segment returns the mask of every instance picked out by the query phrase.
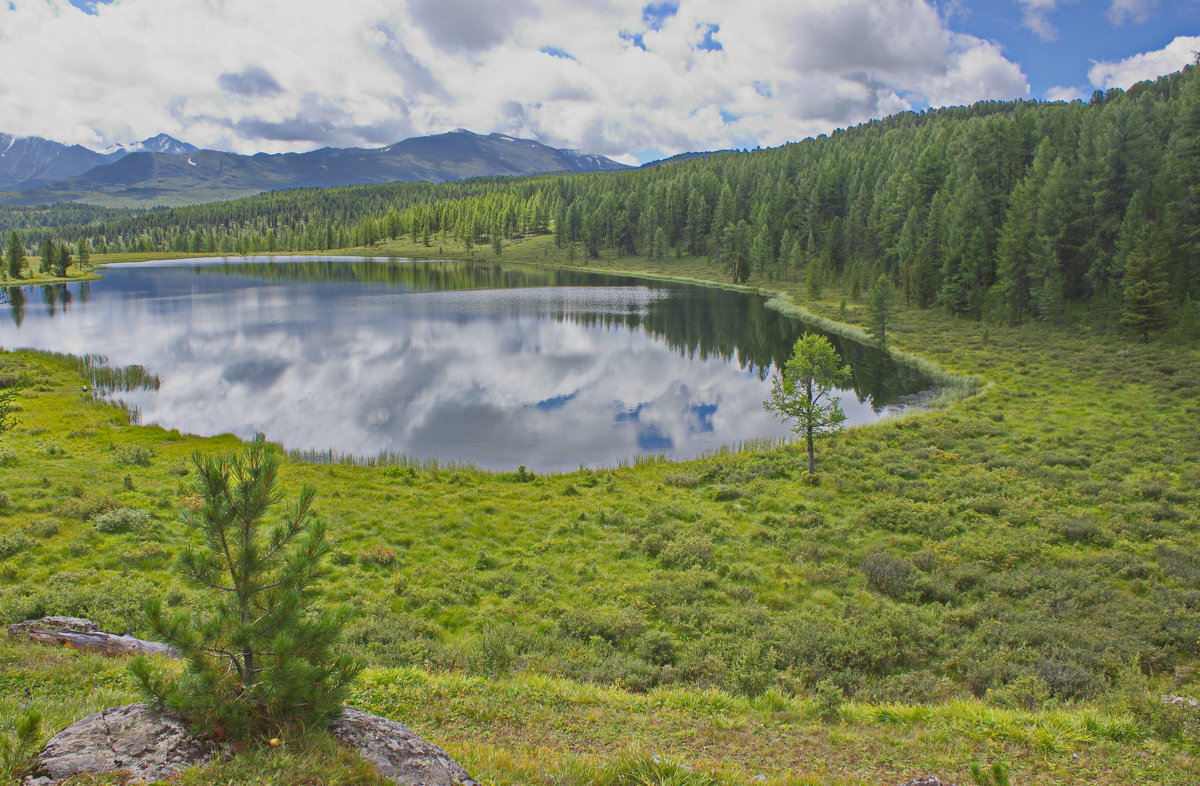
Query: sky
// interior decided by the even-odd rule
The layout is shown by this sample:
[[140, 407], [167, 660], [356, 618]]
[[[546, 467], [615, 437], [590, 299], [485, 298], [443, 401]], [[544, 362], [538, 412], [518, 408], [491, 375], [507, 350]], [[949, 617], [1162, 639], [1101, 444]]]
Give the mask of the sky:
[[0, 133], [39, 136], [98, 149], [165, 133], [199, 146], [242, 153], [303, 151], [325, 146], [381, 147], [405, 138], [460, 129], [528, 138], [634, 163], [687, 151], [775, 146], [902, 111], [996, 99], [1073, 100], [1180, 69], [1200, 52], [1200, 0], [650, 0], [204, 0], [0, 0]]

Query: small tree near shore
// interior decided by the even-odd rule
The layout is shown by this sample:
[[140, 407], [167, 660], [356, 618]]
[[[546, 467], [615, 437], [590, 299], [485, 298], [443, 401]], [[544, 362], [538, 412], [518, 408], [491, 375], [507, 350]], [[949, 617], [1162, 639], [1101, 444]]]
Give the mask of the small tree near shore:
[[850, 371], [826, 337], [819, 334], [804, 334], [794, 345], [792, 356], [786, 363], [782, 374], [773, 377], [770, 398], [763, 404], [766, 410], [792, 422], [792, 432], [805, 438], [808, 457], [808, 473], [811, 480], [815, 475], [815, 436], [819, 433], [836, 430], [847, 418], [833, 394], [835, 386], [849, 379]]
[[340, 711], [349, 683], [362, 668], [352, 657], [334, 654], [346, 614], [311, 608], [327, 547], [324, 524], [312, 516], [313, 489], [304, 487], [291, 511], [269, 530], [264, 518], [282, 498], [277, 479], [279, 461], [272, 448], [259, 436], [242, 454], [223, 457], [193, 457], [200, 506], [183, 517], [185, 523], [202, 537], [202, 548], [186, 548], [177, 565], [185, 581], [217, 596], [209, 613], [198, 615], [168, 614], [156, 599], [146, 604], [150, 624], [159, 637], [178, 648], [187, 664], [178, 676], [162, 676], [142, 657], [129, 665], [151, 701], [177, 713], [208, 734], [230, 739], [269, 735], [286, 726], [323, 726]]
[[889, 323], [894, 295], [894, 289], [886, 274], [881, 274], [873, 286], [868, 298], [869, 324], [869, 332], [881, 348], [886, 348], [888, 323]]
[[25, 251], [18, 234], [15, 230], [10, 234], [7, 258], [8, 273], [11, 278], [16, 279], [21, 277], [25, 263]]

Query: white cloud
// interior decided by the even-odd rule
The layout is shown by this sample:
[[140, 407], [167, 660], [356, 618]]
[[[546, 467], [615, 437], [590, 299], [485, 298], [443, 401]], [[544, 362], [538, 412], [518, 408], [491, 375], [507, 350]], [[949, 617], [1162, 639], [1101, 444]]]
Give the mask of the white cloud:
[[1125, 89], [1138, 82], [1150, 79], [1179, 70], [1193, 61], [1200, 48], [1200, 36], [1178, 36], [1164, 48], [1131, 56], [1122, 60], [1110, 62], [1095, 62], [1088, 72], [1089, 79], [1094, 86], [1102, 89], [1117, 88]]
[[1151, 13], [1158, 4], [1157, 0], [1113, 0], [1107, 15], [1112, 24], [1119, 26], [1128, 22], [1138, 24], [1146, 22], [1150, 17]]
[[1045, 96], [1046, 100], [1051, 101], [1062, 101], [1069, 102], [1082, 99], [1087, 97], [1088, 91], [1083, 88], [1068, 86], [1054, 86], [1047, 90]]
[[1058, 0], [1018, 0], [1022, 11], [1022, 25], [1028, 29], [1044, 41], [1057, 39], [1059, 32], [1049, 18], [1050, 14], [1057, 9]]
[[380, 146], [402, 138], [462, 127], [536, 137], [547, 143], [617, 156], [653, 146], [664, 152], [777, 144], [916, 106], [1027, 96], [1026, 78], [993, 42], [952, 32], [929, 0], [751, 0], [690, 0], [649, 28], [642, 16], [645, 0], [525, 0], [502, 4], [481, 0], [346, 0], [336, 5], [321, 0], [131, 0], [98, 6], [94, 15], [82, 13], [62, 0], [15, 0], [0, 4], [0, 75], [0, 113], [5, 131], [97, 146], [133, 140], [163, 131], [198, 145], [241, 152], [302, 150], [327, 144]]

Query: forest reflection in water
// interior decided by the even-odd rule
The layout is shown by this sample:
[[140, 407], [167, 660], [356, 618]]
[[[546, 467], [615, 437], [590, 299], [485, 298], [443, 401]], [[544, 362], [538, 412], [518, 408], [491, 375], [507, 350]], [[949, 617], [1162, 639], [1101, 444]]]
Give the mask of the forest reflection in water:
[[[472, 463], [486, 468], [558, 471], [614, 465], [649, 452], [682, 459], [748, 440], [784, 438], [787, 427], [762, 410], [770, 376], [807, 326], [766, 306], [762, 297], [717, 288], [493, 262], [447, 261], [422, 262], [353, 258], [252, 257], [110, 265], [101, 282], [4, 289], [11, 320], [0, 323], [0, 346], [105, 355], [113, 365], [141, 364], [163, 381], [158, 390], [119, 393], [118, 398], [142, 410], [144, 421], [197, 434], [232, 432], [246, 438], [260, 431], [291, 449], [335, 451], [362, 457], [386, 452]], [[932, 386], [929, 380], [871, 347], [829, 336], [853, 370], [851, 387], [839, 393], [851, 423], [869, 422], [920, 400]]]

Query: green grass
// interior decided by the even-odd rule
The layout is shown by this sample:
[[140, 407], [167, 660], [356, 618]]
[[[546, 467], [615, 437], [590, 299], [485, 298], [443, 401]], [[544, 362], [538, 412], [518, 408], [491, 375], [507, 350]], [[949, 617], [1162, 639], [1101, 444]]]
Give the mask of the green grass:
[[[834, 718], [821, 718], [813, 701], [773, 691], [753, 699], [713, 690], [670, 688], [635, 694], [621, 689], [535, 675], [493, 678], [409, 668], [367, 670], [354, 687], [351, 705], [400, 720], [428, 740], [443, 747], [479, 779], [488, 784], [579, 784], [679, 783], [683, 786], [745, 783], [760, 775], [776, 786], [825, 783], [859, 784], [899, 781], [927, 772], [966, 783], [971, 762], [1009, 761], [1017, 783], [1079, 782], [1184, 784], [1194, 782], [1200, 771], [1190, 753], [1160, 740], [1127, 713], [1096, 708], [1025, 711], [1001, 710], [971, 699], [926, 706], [850, 702]], [[45, 729], [54, 730], [102, 708], [139, 699], [122, 660], [7, 641], [0, 644], [0, 730], [9, 731], [26, 708], [35, 706], [45, 714]], [[250, 751], [229, 763], [187, 773], [178, 782], [185, 784], [233, 783], [381, 783], [363, 763], [337, 750], [324, 735], [299, 733], [283, 737], [280, 747]]]
[[[1168, 339], [1145, 344], [1081, 325], [1012, 327], [963, 321], [933, 311], [899, 310], [891, 343], [943, 377], [972, 379], [940, 409], [846, 431], [819, 444], [819, 485], [803, 483], [803, 458], [791, 447], [751, 449], [684, 463], [644, 462], [626, 468], [530, 478], [451, 467], [285, 464], [286, 484], [313, 483], [336, 545], [326, 594], [358, 610], [348, 641], [374, 666], [360, 686], [359, 701], [413, 725], [497, 783], [585, 783], [664, 754], [734, 781], [761, 772], [777, 782], [871, 782], [931, 772], [966, 783], [971, 761], [1010, 760], [1016, 782], [1194, 782], [1193, 725], [1157, 700], [1164, 693], [1198, 695], [1200, 468], [1200, 354], [1194, 341]], [[176, 515], [190, 501], [188, 457], [193, 451], [233, 451], [234, 437], [201, 438], [130, 424], [121, 410], [92, 401], [72, 360], [21, 352], [0, 356], [0, 384], [23, 383], [21, 424], [0, 440], [0, 623], [51, 612], [87, 616], [108, 628], [141, 630], [140, 599], [154, 592], [183, 607], [200, 600], [177, 583], [168, 567], [186, 538]], [[817, 302], [803, 300], [798, 282], [751, 281], [782, 305], [853, 326], [865, 322], [865, 308], [830, 290]], [[588, 267], [715, 280], [724, 274], [705, 260], [595, 260]], [[551, 264], [562, 254], [544, 237], [504, 248], [504, 259]], [[836, 719], [822, 722], [811, 707], [822, 680], [849, 696]], [[122, 509], [146, 512], [133, 531], [100, 532], [93, 521]], [[390, 244], [348, 253], [449, 256], [445, 251]], [[11, 668], [15, 685], [37, 669], [28, 662]], [[80, 694], [62, 705], [79, 713]]]

